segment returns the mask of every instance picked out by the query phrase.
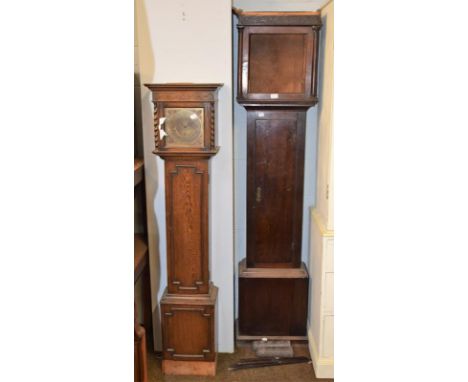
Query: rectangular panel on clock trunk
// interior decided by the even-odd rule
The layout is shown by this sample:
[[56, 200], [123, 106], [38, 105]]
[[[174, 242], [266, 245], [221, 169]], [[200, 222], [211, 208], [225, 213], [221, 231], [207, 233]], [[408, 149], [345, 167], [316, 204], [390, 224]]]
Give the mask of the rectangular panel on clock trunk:
[[301, 262], [301, 248], [303, 193], [304, 146], [305, 124], [305, 111], [289, 110], [259, 111], [248, 111], [247, 217], [247, 267], [299, 267]]
[[169, 293], [183, 293], [188, 294], [207, 293], [209, 280], [208, 269], [208, 234], [207, 230], [208, 224], [207, 205], [208, 197], [207, 193], [208, 187], [208, 162], [204, 160], [176, 160], [166, 160], [166, 197], [168, 268], [168, 285]]

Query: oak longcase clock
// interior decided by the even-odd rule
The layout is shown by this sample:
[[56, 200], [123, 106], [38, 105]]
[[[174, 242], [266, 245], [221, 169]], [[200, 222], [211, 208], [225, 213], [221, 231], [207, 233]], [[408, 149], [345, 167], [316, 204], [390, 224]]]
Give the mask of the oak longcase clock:
[[214, 375], [216, 368], [216, 347], [215, 332], [217, 289], [210, 281], [209, 268], [208, 196], [209, 188], [209, 160], [219, 149], [216, 145], [216, 113], [217, 93], [222, 84], [146, 84], [152, 93], [154, 108], [154, 120], [155, 154], [165, 160], [166, 233], [167, 241], [167, 263], [168, 283], [161, 302], [161, 316], [163, 341], [163, 373], [168, 374]]
[[239, 30], [237, 81], [237, 102], [247, 109], [247, 256], [239, 265], [239, 313], [237, 339], [244, 340], [266, 337], [299, 340], [306, 339], [308, 276], [306, 266], [301, 260], [303, 208], [304, 160], [307, 110], [318, 102], [317, 91], [318, 40], [321, 23], [320, 12], [244, 12], [236, 9]]

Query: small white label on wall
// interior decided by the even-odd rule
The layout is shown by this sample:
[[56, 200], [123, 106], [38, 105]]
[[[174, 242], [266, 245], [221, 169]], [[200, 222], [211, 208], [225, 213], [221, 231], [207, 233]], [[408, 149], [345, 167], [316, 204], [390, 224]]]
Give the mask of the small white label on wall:
[[258, 112], [258, 117], [264, 117], [264, 112]]
[[270, 93], [270, 98], [273, 99], [278, 99], [279, 97], [280, 96], [276, 93], [272, 93], [271, 95]]

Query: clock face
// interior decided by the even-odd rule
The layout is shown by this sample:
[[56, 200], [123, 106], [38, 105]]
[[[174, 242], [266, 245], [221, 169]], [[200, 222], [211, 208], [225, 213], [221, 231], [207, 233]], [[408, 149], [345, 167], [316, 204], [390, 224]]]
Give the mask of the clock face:
[[167, 134], [165, 138], [165, 147], [187, 147], [200, 148], [204, 147], [204, 128], [204, 108], [165, 108], [165, 130]]

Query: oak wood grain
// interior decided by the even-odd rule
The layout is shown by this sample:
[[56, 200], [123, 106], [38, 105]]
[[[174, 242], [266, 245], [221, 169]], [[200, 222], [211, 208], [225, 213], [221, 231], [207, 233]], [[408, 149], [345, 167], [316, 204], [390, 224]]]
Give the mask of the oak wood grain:
[[305, 265], [302, 261], [300, 268], [251, 268], [247, 267], [247, 263], [245, 258], [239, 262], [239, 277], [244, 278], [308, 278], [309, 276]]
[[168, 375], [182, 375], [205, 376], [215, 376], [216, 372], [216, 359], [210, 362], [204, 361], [185, 361], [163, 360], [162, 363], [162, 370], [163, 374]]
[[239, 327], [238, 336], [245, 338], [258, 336], [292, 338], [305, 338], [306, 332], [309, 277], [305, 266], [301, 261], [305, 134], [307, 109], [318, 102], [317, 89], [318, 36], [321, 25], [320, 12], [246, 12], [234, 10], [238, 17], [239, 45], [237, 101], [247, 109], [247, 258], [241, 265], [239, 273]]
[[320, 15], [292, 14], [282, 13], [249, 14], [245, 13], [240, 14], [238, 27], [239, 31], [238, 86], [237, 102], [247, 105], [252, 104], [267, 106], [289, 105], [294, 106], [311, 106], [317, 103], [317, 77], [318, 35], [321, 24]]
[[166, 206], [167, 227], [166, 231], [167, 243], [168, 288], [170, 293], [192, 294], [197, 293], [208, 293], [209, 281], [208, 256], [209, 255], [208, 234], [208, 161], [204, 159], [198, 160], [184, 160], [180, 158], [166, 159], [165, 170]]
[[305, 126], [305, 112], [294, 110], [264, 110], [259, 109], [247, 111], [247, 267], [276, 267], [280, 268], [299, 267], [301, 263], [302, 219]]
[[[209, 159], [220, 150], [216, 143], [216, 109], [217, 93], [222, 84], [149, 84], [145, 85], [151, 90], [155, 109], [154, 114], [155, 154], [165, 160], [166, 237], [167, 245], [167, 264], [168, 286], [160, 303], [161, 311], [164, 373], [171, 374], [214, 375], [216, 354], [216, 306], [217, 288], [210, 283], [209, 266], [208, 219]], [[166, 123], [166, 134], [174, 134], [175, 138], [160, 138], [160, 132]], [[197, 115], [198, 124], [190, 123], [187, 119]], [[177, 113], [179, 118], [169, 121], [159, 118], [171, 118]], [[191, 109], [191, 115], [186, 112]]]
[[196, 361], [214, 361], [216, 355], [215, 326], [215, 310], [217, 294], [217, 288], [211, 284], [209, 294], [190, 296], [172, 295], [166, 290], [161, 301], [161, 307], [163, 339], [163, 353], [164, 359], [173, 360]]
[[240, 335], [259, 336], [306, 336], [308, 297], [308, 277], [289, 278], [279, 277], [243, 277], [240, 273], [239, 284], [239, 331]]
[[175, 156], [179, 156], [186, 149], [175, 146], [167, 147], [165, 138], [160, 139], [160, 130], [165, 128], [160, 123], [160, 118], [166, 118], [166, 109], [177, 108], [196, 108], [203, 109], [204, 121], [202, 128], [203, 130], [203, 145], [186, 150], [192, 152], [199, 151], [205, 154], [210, 151], [215, 151], [216, 147], [215, 120], [215, 105], [217, 101], [217, 93], [224, 84], [209, 84], [173, 83], [171, 84], [145, 84], [146, 87], [151, 90], [154, 107], [154, 122], [155, 154], [163, 156], [173, 152]]
[[246, 26], [250, 25], [259, 26], [263, 25], [274, 26], [285, 26], [292, 25], [290, 26], [304, 25], [318, 27], [322, 24], [320, 15], [320, 11], [280, 12], [269, 11], [269, 12], [243, 11], [243, 9], [233, 8], [233, 12], [238, 18], [240, 25]]

